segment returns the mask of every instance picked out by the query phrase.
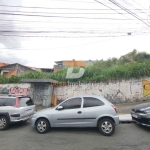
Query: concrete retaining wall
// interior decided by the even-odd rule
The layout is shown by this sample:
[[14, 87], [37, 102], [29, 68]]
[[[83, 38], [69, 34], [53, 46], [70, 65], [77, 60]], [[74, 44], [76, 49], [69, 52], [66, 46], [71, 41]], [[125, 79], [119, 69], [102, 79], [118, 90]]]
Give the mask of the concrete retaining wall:
[[[140, 101], [148, 99], [150, 99], [150, 78], [149, 78], [138, 79], [140, 80], [135, 79], [118, 81], [112, 81], [105, 83], [99, 82], [101, 83], [95, 83], [83, 84], [79, 83], [76, 85], [72, 85], [70, 82], [68, 86], [65, 86], [55, 87], [53, 92], [57, 97], [58, 101], [61, 101], [69, 97], [79, 95], [86, 95], [84, 94], [93, 95], [99, 95], [103, 96], [109, 100], [110, 101], [114, 103], [127, 102]], [[147, 88], [144, 89], [143, 85], [144, 83]]]
[[67, 86], [52, 87], [49, 83], [44, 83], [26, 84], [0, 84], [0, 94], [17, 94], [30, 95], [33, 99], [36, 105], [50, 106], [52, 99], [52, 94], [56, 95], [58, 101], [61, 101], [73, 96], [82, 95], [101, 95], [108, 99], [110, 101], [114, 103], [127, 102], [140, 101], [150, 99], [150, 77], [147, 78], [137, 79], [124, 80], [118, 81], [111, 81], [103, 83], [104, 82], [94, 83], [83, 83], [85, 84], [77, 83], [70, 83], [69, 82]]

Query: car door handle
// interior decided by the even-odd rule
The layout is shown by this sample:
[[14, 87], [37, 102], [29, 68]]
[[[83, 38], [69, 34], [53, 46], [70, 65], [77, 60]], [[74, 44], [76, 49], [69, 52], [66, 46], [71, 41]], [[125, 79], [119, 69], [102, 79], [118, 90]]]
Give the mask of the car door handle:
[[81, 111], [76, 112], [79, 114], [80, 114], [83, 112]]

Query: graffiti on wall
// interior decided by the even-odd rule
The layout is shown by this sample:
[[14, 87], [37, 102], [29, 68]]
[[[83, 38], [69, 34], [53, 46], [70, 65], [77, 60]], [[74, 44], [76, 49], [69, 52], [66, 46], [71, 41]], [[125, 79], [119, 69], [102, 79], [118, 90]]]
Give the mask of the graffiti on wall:
[[16, 95], [14, 94], [19, 95], [29, 95], [30, 88], [28, 87], [29, 88], [24, 88], [16, 86], [14, 87], [0, 87], [0, 94], [12, 94]]
[[5, 87], [6, 88], [0, 87], [0, 94], [9, 94], [9, 90]]
[[150, 81], [144, 80], [142, 81], [143, 91], [143, 95], [146, 96], [150, 95]]
[[9, 94], [14, 94], [18, 95], [16, 94], [25, 95], [29, 95], [29, 92], [30, 88], [25, 88], [15, 87], [11, 87], [9, 90]]

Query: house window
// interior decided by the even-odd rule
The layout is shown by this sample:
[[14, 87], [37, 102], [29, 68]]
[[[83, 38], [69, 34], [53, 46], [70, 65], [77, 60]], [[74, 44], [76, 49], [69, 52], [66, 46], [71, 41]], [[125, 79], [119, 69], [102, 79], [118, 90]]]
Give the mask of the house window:
[[5, 75], [10, 72], [3, 72], [2, 75]]

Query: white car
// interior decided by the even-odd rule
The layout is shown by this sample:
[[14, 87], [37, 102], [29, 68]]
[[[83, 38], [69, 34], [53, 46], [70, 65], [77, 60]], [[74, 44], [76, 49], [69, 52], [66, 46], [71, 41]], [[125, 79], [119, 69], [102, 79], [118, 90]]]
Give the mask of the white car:
[[8, 96], [0, 96], [0, 130], [6, 130], [9, 125], [9, 124], [17, 122], [24, 122], [31, 118], [35, 111], [35, 106], [31, 98], [27, 96], [14, 96], [16, 97]]

